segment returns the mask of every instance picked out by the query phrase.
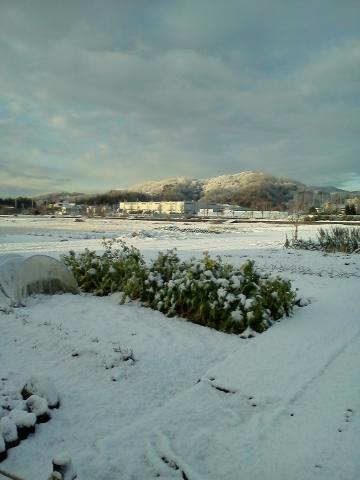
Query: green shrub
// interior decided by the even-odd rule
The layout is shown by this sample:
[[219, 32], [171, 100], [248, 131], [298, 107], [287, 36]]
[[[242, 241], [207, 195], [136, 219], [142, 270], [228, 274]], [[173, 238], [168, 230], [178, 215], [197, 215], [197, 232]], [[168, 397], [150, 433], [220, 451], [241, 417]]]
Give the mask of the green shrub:
[[[81, 289], [86, 292], [91, 292], [100, 296], [107, 295], [114, 292], [123, 290], [124, 286], [133, 282], [134, 277], [139, 278], [146, 275], [146, 269], [144, 260], [140, 252], [134, 247], [130, 247], [124, 242], [120, 240], [110, 240], [102, 242], [106, 251], [101, 255], [97, 255], [96, 252], [85, 249], [85, 253], [76, 254], [71, 250], [69, 254], [62, 257], [63, 262], [71, 269]], [[120, 248], [113, 249], [114, 244], [118, 244]]]
[[123, 291], [123, 301], [127, 298], [140, 300], [145, 304], [170, 316], [181, 316], [193, 322], [227, 332], [240, 334], [248, 327], [257, 332], [262, 332], [271, 326], [273, 322], [291, 314], [295, 300], [295, 294], [291, 289], [290, 282], [277, 277], [264, 277], [258, 272], [253, 261], [247, 261], [239, 268], [223, 261], [221, 257], [212, 258], [206, 251], [201, 259], [192, 258], [182, 262], [175, 249], [159, 253], [156, 259], [146, 264], [139, 250], [133, 247], [129, 247], [123, 242], [118, 242], [120, 249], [112, 249], [114, 241], [106, 243], [107, 247], [103, 255], [99, 256], [87, 250], [82, 254], [76, 255], [72, 252], [64, 258], [65, 264], [71, 268], [75, 275], [81, 288], [85, 291], [91, 291], [98, 295], [104, 295], [116, 291]]
[[286, 239], [285, 246], [286, 248], [290, 248], [312, 250], [318, 250], [330, 253], [338, 252], [347, 253], [360, 253], [360, 228], [356, 227], [334, 227], [327, 229], [319, 228], [316, 240], [308, 239], [310, 240], [296, 239], [294, 238], [291, 240]]

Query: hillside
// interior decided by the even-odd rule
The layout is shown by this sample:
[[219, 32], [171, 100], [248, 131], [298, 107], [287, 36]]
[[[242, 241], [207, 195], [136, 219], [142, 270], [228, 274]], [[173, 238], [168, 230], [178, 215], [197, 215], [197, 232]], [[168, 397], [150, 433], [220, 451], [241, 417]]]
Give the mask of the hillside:
[[232, 203], [232, 202], [246, 206], [263, 207], [263, 206], [276, 207], [285, 206], [293, 197], [296, 192], [307, 188], [305, 185], [290, 179], [279, 177], [275, 177], [264, 173], [247, 171], [232, 175], [224, 175], [207, 180], [204, 186], [204, 199], [208, 201], [213, 201], [225, 203]]
[[311, 186], [310, 188], [316, 192], [317, 192], [330, 195], [331, 194], [335, 193], [348, 196], [349, 194], [352, 196], [356, 196], [360, 195], [360, 191], [351, 191], [342, 189], [332, 186]]
[[142, 183], [131, 187], [129, 191], [142, 193], [157, 197], [163, 200], [174, 200], [178, 199], [195, 200], [201, 199], [208, 202], [235, 203], [247, 206], [255, 206], [262, 207], [265, 205], [271, 207], [284, 207], [293, 197], [295, 193], [301, 190], [308, 189], [305, 185], [290, 179], [272, 176], [261, 172], [256, 172], [246, 171], [237, 174], [220, 176], [203, 180], [182, 177]]
[[67, 200], [74, 201], [79, 198], [86, 196], [86, 194], [85, 193], [75, 192], [47, 192], [49, 193], [40, 194], [33, 197], [32, 197], [36, 202], [36, 200], [41, 201], [48, 201], [54, 202], [54, 203], [66, 198]]
[[77, 203], [96, 204], [114, 204], [122, 200], [132, 201], [169, 200], [193, 200], [198, 201], [236, 204], [259, 209], [268, 208], [285, 209], [290, 208], [295, 194], [309, 192], [322, 193], [322, 197], [335, 192], [346, 195], [354, 195], [358, 192], [350, 192], [334, 187], [327, 187], [307, 186], [300, 182], [284, 177], [278, 177], [261, 172], [245, 171], [240, 173], [226, 175], [205, 179], [195, 179], [187, 177], [172, 177], [157, 181], [147, 181], [122, 190], [116, 189], [103, 193], [92, 194], [78, 193], [49, 193], [34, 198], [54, 202], [64, 198]]
[[141, 193], [150, 195], [154, 197], [161, 197], [162, 200], [197, 200], [202, 197], [204, 181], [182, 177], [175, 177], [157, 181], [150, 181], [139, 184], [129, 188], [128, 191]]

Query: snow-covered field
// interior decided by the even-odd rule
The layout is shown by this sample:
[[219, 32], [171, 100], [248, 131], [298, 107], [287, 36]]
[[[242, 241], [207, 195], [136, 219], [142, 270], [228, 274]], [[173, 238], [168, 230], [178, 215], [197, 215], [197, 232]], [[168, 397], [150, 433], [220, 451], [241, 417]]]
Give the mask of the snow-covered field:
[[[235, 264], [252, 257], [260, 269], [289, 277], [300, 296], [312, 302], [256, 338], [245, 340], [163, 315], [134, 303], [120, 306], [118, 295], [102, 298], [85, 295], [38, 296], [27, 300], [26, 306], [9, 312], [0, 312], [0, 403], [12, 402], [30, 375], [50, 376], [60, 393], [61, 408], [51, 411], [52, 421], [37, 426], [36, 433], [8, 452], [8, 457], [0, 467], [28, 480], [45, 480], [50, 471], [52, 457], [67, 450], [81, 480], [149, 480], [153, 478], [200, 480], [301, 480], [312, 479], [355, 480], [360, 478], [360, 314], [360, 256], [283, 250], [285, 235], [291, 236], [292, 226], [271, 224], [193, 224], [94, 219], [81, 223], [66, 218], [2, 217], [0, 221], [0, 253], [45, 253], [57, 257], [69, 250], [102, 249], [101, 238], [121, 238], [137, 246], [148, 259], [163, 249], [177, 247], [181, 256], [200, 255], [205, 249], [214, 255], [224, 255]], [[315, 236], [316, 226], [300, 226], [300, 237]], [[125, 360], [130, 352], [135, 360]]]

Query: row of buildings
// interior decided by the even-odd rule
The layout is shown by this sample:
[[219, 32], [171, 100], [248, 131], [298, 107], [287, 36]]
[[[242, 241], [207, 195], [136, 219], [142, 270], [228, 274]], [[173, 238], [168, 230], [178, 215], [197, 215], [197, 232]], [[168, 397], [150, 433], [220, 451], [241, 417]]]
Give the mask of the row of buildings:
[[175, 218], [203, 217], [251, 218], [278, 219], [287, 218], [288, 212], [261, 210], [256, 210], [234, 205], [214, 203], [208, 203], [192, 201], [136, 201], [134, 202], [122, 201], [115, 205], [83, 205], [65, 201], [47, 204], [47, 212], [62, 216], [108, 216], [164, 217], [170, 216]]
[[[141, 216], [164, 217], [169, 216], [187, 218], [195, 216], [204, 217], [223, 217], [269, 219], [284, 219], [288, 217], [288, 212], [270, 210], [265, 208], [262, 210], [235, 205], [214, 203], [207, 203], [201, 201], [121, 201], [112, 205], [108, 204], [91, 205], [79, 204], [64, 199], [55, 203], [47, 203], [43, 204], [38, 213], [49, 213], [57, 215], [76, 216], [109, 216], [113, 215], [126, 217], [131, 216]], [[351, 206], [351, 214], [360, 214], [360, 197], [356, 197], [341, 199], [342, 201], [337, 197], [329, 199], [317, 207], [313, 205], [309, 208], [304, 196], [300, 205], [294, 206], [291, 211], [302, 214], [314, 213], [329, 214], [349, 214]], [[10, 211], [1, 211], [2, 214], [10, 214], [15, 212], [13, 205]]]
[[248, 218], [287, 218], [288, 212], [257, 210], [250, 209], [245, 207], [225, 204], [197, 202], [195, 201], [166, 201], [144, 202], [124, 202], [119, 203], [118, 213], [122, 215], [131, 215], [174, 216], [189, 217], [193, 216], [208, 217], [217, 217], [221, 216], [225, 217]]

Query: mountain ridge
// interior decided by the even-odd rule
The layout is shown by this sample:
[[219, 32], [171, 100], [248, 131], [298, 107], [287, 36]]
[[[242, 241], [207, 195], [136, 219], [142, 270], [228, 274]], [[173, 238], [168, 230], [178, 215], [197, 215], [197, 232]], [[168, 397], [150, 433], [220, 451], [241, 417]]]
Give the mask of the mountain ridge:
[[44, 194], [36, 198], [49, 199], [57, 199], [66, 198], [79, 203], [114, 203], [120, 200], [134, 201], [167, 200], [171, 201], [180, 200], [198, 200], [209, 203], [228, 203], [257, 208], [285, 209], [291, 207], [296, 198], [318, 196], [322, 201], [334, 193], [352, 196], [360, 193], [343, 190], [330, 186], [325, 187], [309, 186], [301, 182], [283, 176], [279, 177], [258, 171], [245, 171], [237, 173], [221, 175], [204, 179], [199, 179], [183, 176], [166, 178], [161, 180], [151, 180], [133, 185], [125, 189], [113, 189], [103, 193], [79, 193], [75, 192], [69, 193], [64, 192]]
[[291, 200], [296, 192], [307, 190], [309, 187], [302, 183], [285, 177], [278, 177], [262, 172], [244, 171], [238, 173], [218, 176], [205, 179], [194, 179], [186, 177], [174, 177], [157, 181], [151, 181], [137, 184], [127, 190], [130, 192], [137, 192], [155, 197], [160, 197], [164, 200], [173, 200], [177, 199], [182, 200], [203, 200], [207, 202], [230, 203], [235, 203], [247, 206], [253, 206], [256, 204], [268, 204], [269, 207], [285, 207], [285, 204]]

